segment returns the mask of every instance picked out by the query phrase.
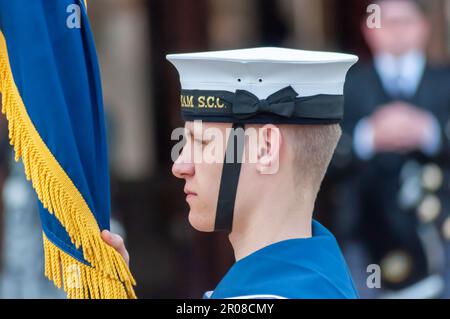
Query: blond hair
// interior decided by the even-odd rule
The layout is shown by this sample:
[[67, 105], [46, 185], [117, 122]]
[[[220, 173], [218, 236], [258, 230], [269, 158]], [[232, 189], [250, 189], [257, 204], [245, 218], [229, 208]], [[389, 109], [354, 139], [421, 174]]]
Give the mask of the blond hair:
[[311, 195], [315, 198], [320, 189], [320, 187], [342, 133], [341, 127], [338, 123], [331, 125], [301, 125], [283, 126], [282, 128], [287, 138], [286, 142], [288, 147], [292, 147], [293, 155], [294, 159], [293, 163], [295, 171], [293, 175], [295, 184], [312, 190]]

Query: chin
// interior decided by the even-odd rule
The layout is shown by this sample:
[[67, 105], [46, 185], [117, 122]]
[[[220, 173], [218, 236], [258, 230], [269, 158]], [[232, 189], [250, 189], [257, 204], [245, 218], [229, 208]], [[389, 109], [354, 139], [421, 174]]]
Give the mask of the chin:
[[214, 230], [214, 218], [207, 216], [207, 215], [196, 212], [191, 209], [189, 213], [189, 217], [188, 217], [190, 225], [196, 230], [202, 232], [213, 232]]

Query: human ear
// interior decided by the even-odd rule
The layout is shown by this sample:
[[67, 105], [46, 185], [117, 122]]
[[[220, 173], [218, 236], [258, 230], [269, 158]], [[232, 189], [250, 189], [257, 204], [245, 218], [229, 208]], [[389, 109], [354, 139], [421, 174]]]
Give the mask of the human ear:
[[279, 128], [272, 124], [268, 124], [259, 129], [258, 152], [257, 163], [256, 168], [259, 173], [268, 175], [277, 173], [279, 168], [279, 161], [280, 151], [282, 143], [282, 136]]

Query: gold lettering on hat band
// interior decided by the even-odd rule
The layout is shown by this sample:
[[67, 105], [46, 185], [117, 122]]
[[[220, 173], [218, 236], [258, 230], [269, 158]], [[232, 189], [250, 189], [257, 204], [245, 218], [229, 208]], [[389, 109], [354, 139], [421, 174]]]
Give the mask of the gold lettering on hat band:
[[181, 107], [184, 108], [193, 108], [194, 106], [194, 102], [193, 104], [194, 98], [194, 96], [191, 96], [181, 95]]
[[194, 107], [200, 108], [217, 109], [221, 109], [225, 108], [225, 104], [223, 103], [219, 97], [213, 96], [198, 96], [196, 100], [194, 96], [192, 95], [184, 95], [182, 94], [180, 99], [181, 101], [181, 107], [184, 108], [196, 108]]

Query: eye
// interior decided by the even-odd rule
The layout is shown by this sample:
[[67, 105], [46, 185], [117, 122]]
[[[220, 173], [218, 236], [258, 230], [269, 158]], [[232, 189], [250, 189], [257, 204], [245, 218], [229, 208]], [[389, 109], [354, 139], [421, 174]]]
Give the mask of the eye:
[[206, 140], [202, 139], [204, 140], [196, 139], [194, 139], [194, 142], [199, 145], [205, 145], [209, 144], [210, 141]]

